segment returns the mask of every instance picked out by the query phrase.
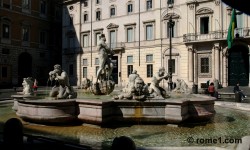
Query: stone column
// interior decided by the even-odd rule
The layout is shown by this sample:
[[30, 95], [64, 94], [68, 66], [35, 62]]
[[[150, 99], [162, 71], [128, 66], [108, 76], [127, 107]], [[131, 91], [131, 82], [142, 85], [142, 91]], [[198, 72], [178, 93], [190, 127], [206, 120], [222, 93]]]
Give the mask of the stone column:
[[198, 86], [198, 70], [199, 72], [198, 65], [198, 54], [197, 54], [195, 49], [193, 50], [194, 60], [194, 84], [197, 84]]
[[82, 78], [82, 70], [81, 65], [82, 63], [81, 54], [77, 54], [79, 55], [76, 55], [76, 63], [77, 61], [76, 65], [77, 79], [76, 77], [77, 81], [77, 86], [81, 86]]
[[188, 47], [188, 76], [189, 82], [193, 82], [194, 74], [194, 61], [193, 52], [193, 48], [192, 47]]
[[219, 54], [220, 49], [219, 44], [215, 44], [214, 47], [214, 77], [219, 80], [220, 80], [220, 52]]
[[224, 49], [222, 53], [223, 65], [223, 69], [222, 76], [223, 74], [222, 79], [222, 86], [225, 87], [228, 85], [228, 80], [227, 82], [228, 78], [228, 74], [227, 69], [228, 71], [228, 67], [227, 56], [228, 58], [227, 53], [227, 49], [228, 48]]

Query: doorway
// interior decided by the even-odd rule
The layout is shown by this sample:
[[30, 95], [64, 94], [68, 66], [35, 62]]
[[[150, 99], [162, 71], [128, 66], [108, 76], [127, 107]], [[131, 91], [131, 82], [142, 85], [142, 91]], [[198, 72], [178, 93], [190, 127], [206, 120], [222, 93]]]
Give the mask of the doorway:
[[234, 86], [238, 83], [242, 86], [248, 86], [249, 82], [249, 63], [248, 48], [242, 45], [237, 45], [233, 47], [229, 50], [228, 63], [228, 76], [229, 82], [228, 80], [229, 86]]

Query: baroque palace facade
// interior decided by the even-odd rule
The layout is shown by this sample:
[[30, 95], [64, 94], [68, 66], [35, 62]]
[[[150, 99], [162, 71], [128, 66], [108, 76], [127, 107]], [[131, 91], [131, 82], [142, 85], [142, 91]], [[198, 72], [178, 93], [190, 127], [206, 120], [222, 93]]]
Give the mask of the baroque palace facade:
[[[231, 18], [232, 8], [226, 5], [220, 0], [64, 0], [63, 9], [63, 64], [63, 68], [69, 72], [71, 82], [79, 86], [85, 78], [95, 81], [97, 68], [99, 64], [98, 59], [98, 53], [96, 47], [100, 34], [105, 34], [107, 39], [107, 44], [115, 51], [115, 55], [111, 57], [115, 65], [112, 75], [118, 85], [123, 86], [127, 83], [129, 74], [134, 70], [143, 78], [145, 83], [150, 83], [153, 74], [157, 72], [160, 67], [165, 67], [167, 71], [171, 63], [174, 83], [178, 78], [182, 79], [187, 83], [189, 87], [196, 85], [200, 88], [202, 83], [206, 83], [208, 80], [212, 81], [215, 79], [219, 80], [223, 87], [235, 85], [237, 81], [243, 86], [249, 86], [249, 68], [250, 18], [245, 14], [237, 11], [237, 25], [236, 34], [232, 48], [227, 49], [227, 33]], [[170, 17], [174, 23], [173, 28], [170, 28], [169, 23]], [[166, 88], [169, 81], [164, 81], [163, 83]], [[172, 58], [170, 64], [170, 54]]]
[[62, 21], [61, 20], [62, 15], [61, 12], [61, 4], [60, 0], [51, 1], [49, 0], [0, 0], [0, 39], [0, 83], [1, 87], [20, 86], [24, 78], [31, 77], [38, 79], [39, 85], [46, 85], [48, 78], [48, 74], [49, 70], [53, 69], [53, 65], [56, 63], [61, 63], [61, 51], [62, 47], [61, 36], [62, 31], [61, 28]]

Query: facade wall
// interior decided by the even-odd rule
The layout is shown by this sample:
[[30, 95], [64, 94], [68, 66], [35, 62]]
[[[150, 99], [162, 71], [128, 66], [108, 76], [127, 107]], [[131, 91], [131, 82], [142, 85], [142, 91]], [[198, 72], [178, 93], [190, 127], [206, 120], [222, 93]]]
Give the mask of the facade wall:
[[[29, 9], [23, 9], [22, 1], [16, 0], [10, 0], [8, 4], [5, 3], [8, 1], [1, 1], [0, 7], [1, 19], [1, 26], [0, 30], [1, 34], [0, 39], [0, 53], [1, 57], [0, 66], [8, 66], [6, 76], [4, 68], [1, 67], [0, 72], [1, 70], [0, 84], [8, 86], [15, 85], [21, 85], [20, 80], [25, 77], [24, 74], [20, 74], [20, 72], [25, 72], [26, 70], [21, 71], [19, 67], [20, 63], [19, 58], [21, 54], [28, 54], [31, 58], [31, 64], [27, 70], [32, 72], [27, 74], [27, 75], [38, 79], [40, 85], [45, 85], [47, 81], [48, 77], [48, 71], [53, 68], [54, 63], [61, 63], [61, 19], [58, 18], [60, 15], [59, 5], [56, 5], [57, 1], [51, 2], [46, 0], [42, 1], [45, 2], [45, 14], [41, 13], [41, 0], [34, 0], [30, 1]], [[29, 29], [28, 36], [28, 41], [26, 42], [23, 41], [23, 30], [22, 30], [24, 26]], [[4, 24], [9, 24], [9, 38], [3, 37], [4, 28]], [[45, 32], [45, 43], [41, 45], [40, 32]], [[5, 49], [8, 49], [8, 53], [4, 53]], [[56, 11], [59, 13], [56, 19]], [[57, 58], [54, 57], [55, 53], [57, 53]], [[58, 37], [60, 40], [56, 40]]]
[[[227, 31], [230, 21], [232, 8], [228, 7], [219, 0], [187, 1], [175, 0], [173, 5], [168, 5], [166, 0], [152, 0], [152, 8], [147, 10], [147, 0], [133, 0], [129, 1], [111, 0], [100, 0], [100, 4], [96, 4], [96, 1], [81, 1], [65, 1], [64, 6], [63, 26], [64, 38], [64, 42], [63, 46], [64, 52], [64, 58], [74, 57], [75, 62], [74, 66], [76, 69], [75, 75], [72, 76], [72, 80], [75, 84], [80, 85], [83, 78], [83, 67], [87, 67], [87, 78], [95, 80], [95, 66], [94, 62], [98, 55], [96, 49], [96, 33], [100, 32], [105, 34], [107, 39], [107, 43], [110, 43], [110, 31], [114, 31], [116, 36], [116, 48], [114, 46], [115, 56], [118, 56], [118, 64], [121, 75], [118, 79], [118, 85], [124, 85], [128, 80], [128, 65], [133, 65], [133, 69], [136, 69], [139, 75], [144, 79], [145, 83], [150, 83], [152, 77], [147, 77], [147, 65], [153, 64], [153, 74], [162, 66], [168, 70], [168, 64], [170, 44], [168, 23], [171, 15], [175, 23], [174, 27], [174, 35], [172, 38], [172, 57], [175, 61], [175, 71], [173, 74], [173, 81], [175, 82], [177, 78], [181, 78], [191, 87], [196, 84], [200, 87], [202, 83], [216, 79], [220, 81], [223, 86], [228, 86], [228, 62], [227, 58], [229, 53], [226, 41]], [[249, 45], [249, 34], [241, 34], [242, 29], [248, 30], [249, 16], [239, 13], [241, 27], [239, 29], [240, 36], [245, 39], [241, 43], [245, 45]], [[152, 40], [146, 40], [146, 30], [148, 24], [153, 26], [152, 34], [153, 36]], [[69, 36], [66, 34], [73, 30], [71, 37], [75, 35], [75, 47], [69, 49]], [[130, 42], [127, 41], [127, 28], [133, 28], [133, 40]], [[208, 69], [203, 73], [203, 60], [208, 60]], [[133, 4], [133, 12], [128, 13], [127, 4]], [[150, 62], [146, 62], [146, 55], [153, 55], [153, 60]], [[110, 12], [111, 8], [115, 8], [116, 12], [115, 16], [110, 17]], [[68, 61], [72, 59], [65, 59], [63, 68], [68, 69]], [[101, 12], [100, 20], [96, 20], [96, 10]], [[87, 46], [84, 46], [83, 35], [88, 37]], [[127, 63], [127, 56], [133, 56], [133, 62]], [[73, 25], [69, 26], [69, 16], [73, 17]], [[83, 59], [87, 59], [88, 64], [83, 65]], [[88, 15], [87, 19], [84, 22], [84, 14]], [[167, 81], [164, 81], [164, 86], [167, 87]], [[89, 2], [87, 6], [83, 6], [85, 2]]]

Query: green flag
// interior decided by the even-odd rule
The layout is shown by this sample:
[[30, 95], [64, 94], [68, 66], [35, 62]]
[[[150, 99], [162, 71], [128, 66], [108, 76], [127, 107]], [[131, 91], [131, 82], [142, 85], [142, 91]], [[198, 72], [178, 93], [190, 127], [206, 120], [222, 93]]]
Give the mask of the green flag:
[[236, 15], [235, 9], [233, 9], [232, 12], [230, 24], [228, 30], [227, 38], [228, 48], [229, 50], [232, 46], [232, 45], [234, 37], [234, 29], [237, 28], [237, 24]]

